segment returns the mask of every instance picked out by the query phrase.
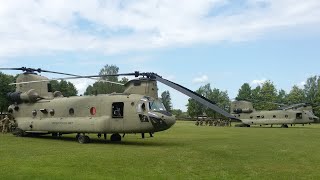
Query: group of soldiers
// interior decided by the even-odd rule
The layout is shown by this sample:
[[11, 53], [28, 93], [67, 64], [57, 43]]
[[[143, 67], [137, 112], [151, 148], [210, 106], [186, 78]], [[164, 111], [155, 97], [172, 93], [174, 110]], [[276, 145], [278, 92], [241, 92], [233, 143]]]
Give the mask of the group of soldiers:
[[5, 115], [5, 117], [4, 118], [0, 120], [0, 131], [4, 134], [5, 134], [9, 132], [11, 132], [11, 130], [15, 125], [15, 124], [14, 120], [12, 120], [7, 116], [9, 115]]
[[229, 127], [231, 126], [231, 122], [230, 120], [216, 119], [212, 120], [214, 119], [203, 119], [205, 120], [201, 119], [200, 120], [198, 119], [197, 118], [195, 125], [198, 126], [216, 126], [225, 127]]

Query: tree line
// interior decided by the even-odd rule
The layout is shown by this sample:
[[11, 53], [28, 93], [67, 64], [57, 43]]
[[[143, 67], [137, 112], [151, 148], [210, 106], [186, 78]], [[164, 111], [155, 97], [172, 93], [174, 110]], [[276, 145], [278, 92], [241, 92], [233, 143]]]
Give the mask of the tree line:
[[[277, 89], [272, 81], [268, 80], [261, 85], [255, 87], [251, 87], [249, 83], [245, 83], [241, 86], [235, 99], [235, 100], [239, 101], [243, 100], [252, 102], [255, 109], [258, 110], [275, 110], [279, 108], [279, 106], [285, 106], [300, 103], [305, 103], [310, 104], [313, 108], [315, 115], [320, 117], [320, 76], [313, 76], [308, 78], [305, 84], [302, 89], [296, 85], [293, 86], [289, 93], [282, 89], [278, 90]], [[227, 91], [220, 91], [219, 89], [210, 87], [210, 84], [206, 84], [208, 85], [201, 86], [196, 92], [214, 102], [221, 108], [227, 111], [229, 111], [231, 101], [228, 95]], [[190, 98], [187, 105], [187, 112], [190, 117], [197, 117], [205, 114], [209, 117], [216, 118], [220, 116], [218, 115], [202, 105]]]
[[[320, 116], [320, 80], [319, 76], [312, 76], [306, 80], [306, 82], [303, 88], [294, 85], [288, 94], [284, 89], [277, 90], [273, 82], [269, 80], [260, 85], [252, 88], [249, 83], [245, 83], [239, 88], [236, 100], [244, 100], [252, 102], [256, 110], [272, 110], [277, 109], [280, 105], [285, 104], [287, 105], [299, 103], [309, 103], [313, 105], [314, 111], [317, 116]], [[188, 117], [195, 118], [204, 115], [215, 118], [220, 118], [220, 115], [198, 103], [192, 99], [188, 99], [187, 108], [187, 113], [179, 109], [173, 109], [171, 99], [170, 91], [163, 91], [160, 96], [164, 105], [168, 111], [173, 113], [179, 118], [184, 118]], [[195, 91], [199, 94], [216, 103], [221, 108], [227, 111], [229, 111], [231, 100], [228, 95], [228, 91], [223, 91], [217, 88], [211, 87], [210, 83], [205, 85], [201, 86]], [[15, 81], [16, 77], [0, 72], [0, 110], [1, 112], [5, 111], [9, 105], [6, 95], [9, 92], [15, 92], [15, 86], [8, 85]], [[96, 81], [93, 85], [89, 85], [83, 95], [107, 94], [115, 92], [120, 93], [124, 91], [125, 87], [102, 81]], [[78, 92], [74, 85], [70, 82], [62, 80], [60, 81], [51, 81], [53, 91], [61, 91], [64, 96], [75, 96]], [[100, 70], [99, 75], [119, 74], [119, 68], [115, 65], [106, 65]], [[100, 79], [124, 84], [130, 80], [124, 77], [120, 79], [116, 76], [105, 76]]]

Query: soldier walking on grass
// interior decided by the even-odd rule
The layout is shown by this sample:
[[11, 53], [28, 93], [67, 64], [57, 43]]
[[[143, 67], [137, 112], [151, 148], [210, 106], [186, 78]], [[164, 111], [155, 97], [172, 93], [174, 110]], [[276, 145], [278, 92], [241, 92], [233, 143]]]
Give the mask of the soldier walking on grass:
[[6, 115], [4, 119], [1, 120], [2, 124], [2, 133], [4, 134], [8, 132], [8, 131], [10, 120], [7, 115]]

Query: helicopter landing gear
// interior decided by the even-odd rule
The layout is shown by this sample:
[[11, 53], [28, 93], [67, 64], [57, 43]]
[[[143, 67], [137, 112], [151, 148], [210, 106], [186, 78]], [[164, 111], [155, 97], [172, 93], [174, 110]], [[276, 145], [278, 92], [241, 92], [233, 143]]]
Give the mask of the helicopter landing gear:
[[79, 135], [79, 134], [75, 137], [79, 137], [77, 138], [79, 143], [83, 144], [88, 143], [90, 142], [90, 138], [88, 136], [84, 135]]
[[14, 135], [18, 137], [22, 137], [26, 136], [26, 133], [22, 130], [23, 129], [17, 128], [11, 133]]
[[52, 133], [52, 137], [58, 137], [58, 133]]
[[288, 128], [288, 125], [287, 124], [283, 124], [282, 123], [281, 128]]
[[110, 138], [110, 140], [114, 142], [118, 142], [121, 141], [121, 135], [117, 133], [116, 134], [112, 134]]

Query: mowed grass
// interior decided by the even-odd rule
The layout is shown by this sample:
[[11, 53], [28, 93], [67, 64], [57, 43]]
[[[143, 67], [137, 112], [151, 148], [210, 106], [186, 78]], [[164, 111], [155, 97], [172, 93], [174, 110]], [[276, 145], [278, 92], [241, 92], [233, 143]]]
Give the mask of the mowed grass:
[[140, 135], [128, 135], [119, 143], [104, 142], [103, 138], [98, 140], [94, 134], [89, 135], [93, 141], [89, 144], [80, 144], [75, 140], [74, 135], [64, 135], [61, 139], [56, 139], [49, 136], [39, 137], [15, 137], [10, 134], [0, 136], [0, 179], [320, 179], [320, 143], [319, 139], [320, 133], [320, 125], [297, 126], [286, 129], [278, 128], [262, 128], [258, 127], [248, 128], [222, 127], [196, 127], [193, 122], [184, 122], [178, 121], [173, 128], [163, 132], [156, 133], [154, 138], [141, 139]]

